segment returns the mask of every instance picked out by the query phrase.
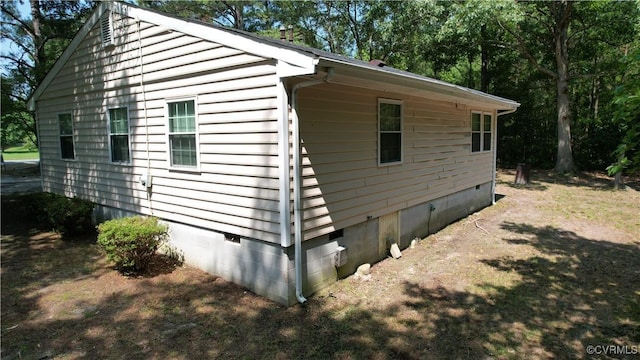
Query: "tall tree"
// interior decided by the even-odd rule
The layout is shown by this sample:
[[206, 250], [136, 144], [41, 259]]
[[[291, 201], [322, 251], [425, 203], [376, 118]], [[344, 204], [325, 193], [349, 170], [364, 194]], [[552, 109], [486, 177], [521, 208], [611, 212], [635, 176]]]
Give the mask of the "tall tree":
[[[7, 134], [10, 124], [16, 124], [9, 118], [30, 126], [28, 137], [36, 138], [35, 122], [32, 114], [27, 111], [26, 106], [27, 99], [44, 78], [53, 64], [64, 50], [82, 24], [85, 18], [89, 13], [93, 4], [87, 1], [76, 2], [57, 0], [42, 1], [34, 0], [29, 0], [31, 10], [27, 17], [19, 12], [15, 1], [4, 1], [0, 3], [0, 10], [2, 22], [2, 37], [10, 46], [2, 51], [1, 57], [5, 63], [3, 80], [8, 81], [10, 86], [3, 86], [3, 105], [12, 104], [7, 108], [3, 108], [3, 134]], [[9, 110], [11, 114], [4, 111]]]
[[[557, 152], [555, 170], [560, 173], [571, 172], [575, 169], [572, 148], [571, 119], [571, 108], [572, 80], [586, 75], [583, 68], [572, 67], [571, 53], [577, 48], [593, 42], [618, 43], [628, 42], [635, 35], [635, 23], [637, 19], [638, 5], [633, 2], [620, 2], [584, 3], [565, 0], [544, 2], [521, 2], [514, 4], [510, 3], [506, 5], [509, 11], [503, 11], [495, 17], [499, 24], [512, 38], [518, 50], [533, 66], [539, 72], [551, 78], [555, 82], [556, 94], [557, 128]], [[607, 30], [613, 26], [621, 31], [617, 33]], [[613, 19], [610, 14], [618, 14], [623, 16]], [[502, 4], [499, 10], [506, 10]]]
[[[496, 18], [500, 26], [514, 38], [521, 53], [537, 70], [555, 80], [556, 88], [557, 123], [557, 154], [555, 170], [560, 173], [572, 172], [574, 168], [573, 156], [571, 146], [570, 103], [569, 88], [569, 29], [572, 19], [574, 3], [566, 0], [547, 2], [519, 3], [519, 10], [523, 12], [512, 18]], [[532, 41], [545, 45], [550, 49], [554, 59], [553, 67], [543, 63], [539, 57], [547, 55], [543, 52], [536, 54], [533, 50]], [[534, 34], [533, 38], [527, 34]]]

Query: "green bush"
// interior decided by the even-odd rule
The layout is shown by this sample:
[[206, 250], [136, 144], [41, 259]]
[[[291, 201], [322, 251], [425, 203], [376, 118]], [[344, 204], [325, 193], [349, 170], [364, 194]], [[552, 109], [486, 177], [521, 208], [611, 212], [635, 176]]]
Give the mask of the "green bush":
[[89, 201], [76, 198], [68, 198], [62, 195], [44, 192], [17, 195], [12, 197], [12, 207], [11, 211], [17, 216], [22, 216], [21, 221], [34, 225], [43, 230], [53, 230], [68, 235], [75, 235], [89, 231], [94, 229], [92, 222], [92, 215], [94, 204]]
[[18, 206], [12, 210], [21, 213], [25, 221], [34, 222], [39, 229], [47, 230], [51, 230], [52, 227], [48, 219], [49, 217], [47, 211], [48, 204], [52, 203], [55, 198], [60, 195], [44, 192], [40, 192], [36, 193], [32, 193], [20, 195], [17, 196], [18, 204], [22, 204], [24, 206]]
[[145, 269], [158, 248], [168, 238], [167, 226], [159, 223], [157, 218], [153, 217], [134, 216], [106, 221], [98, 226], [98, 235], [97, 242], [106, 253], [107, 259], [114, 262], [117, 269], [121, 272], [126, 274], [139, 272]]
[[45, 207], [46, 213], [48, 217], [48, 221], [54, 230], [67, 235], [74, 235], [86, 232], [92, 228], [92, 214], [94, 206], [92, 202], [75, 197], [69, 198], [59, 195], [52, 196]]

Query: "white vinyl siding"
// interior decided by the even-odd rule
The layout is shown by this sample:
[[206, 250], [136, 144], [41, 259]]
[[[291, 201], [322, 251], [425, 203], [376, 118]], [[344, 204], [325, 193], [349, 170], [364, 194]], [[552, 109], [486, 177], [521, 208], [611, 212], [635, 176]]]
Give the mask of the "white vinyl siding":
[[59, 139], [60, 147], [60, 157], [63, 159], [75, 159], [75, 150], [73, 130], [73, 118], [71, 113], [67, 113], [63, 114], [59, 114], [58, 117]]
[[[213, 230], [279, 243], [279, 203], [277, 79], [275, 63], [263, 58], [146, 23], [140, 22], [144, 68], [144, 90], [140, 85], [140, 58], [137, 22], [113, 13], [114, 46], [108, 53], [102, 48], [100, 23], [96, 24], [39, 98], [37, 102], [41, 148], [41, 159], [44, 190], [86, 198], [98, 204], [149, 215], [149, 207], [156, 216]], [[194, 98], [197, 125], [198, 157], [198, 171], [172, 171], [169, 160], [167, 103]], [[109, 133], [105, 128], [105, 108], [118, 103], [127, 103], [130, 129], [130, 167], [111, 162]], [[73, 104], [76, 162], [61, 161], [57, 114], [68, 111], [69, 104]], [[150, 203], [146, 189], [138, 183], [139, 175], [148, 172], [154, 177]]]
[[116, 163], [130, 163], [131, 159], [130, 144], [130, 131], [128, 111], [128, 107], [121, 107], [117, 108], [112, 108], [108, 110], [109, 145], [111, 162]]
[[492, 114], [475, 111], [471, 111], [471, 135], [472, 141], [471, 148], [471, 152], [482, 152], [491, 150], [492, 138], [492, 127], [493, 118]]
[[198, 152], [196, 106], [195, 100], [191, 99], [185, 100], [167, 102], [167, 110], [168, 128], [167, 126], [169, 161], [170, 167], [181, 168], [198, 168]]
[[402, 162], [402, 102], [396, 100], [378, 99], [378, 138], [379, 164], [384, 165], [397, 164]]
[[[381, 216], [492, 181], [492, 153], [488, 151], [472, 155], [469, 150], [471, 145], [469, 110], [462, 104], [432, 100], [404, 94], [387, 93], [329, 83], [308, 88], [300, 92], [299, 110], [301, 134], [303, 145], [303, 189], [304, 239], [310, 239]], [[377, 103], [380, 96], [402, 100], [403, 164], [396, 166], [379, 166]]]

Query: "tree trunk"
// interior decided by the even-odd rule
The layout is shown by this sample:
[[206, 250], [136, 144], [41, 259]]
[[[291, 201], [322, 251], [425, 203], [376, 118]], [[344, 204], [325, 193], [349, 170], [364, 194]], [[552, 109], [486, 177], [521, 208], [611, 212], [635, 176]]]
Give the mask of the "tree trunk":
[[568, 79], [557, 79], [557, 102], [558, 116], [557, 123], [558, 145], [555, 171], [559, 173], [568, 173], [573, 172], [574, 167], [571, 144], [570, 115], [570, 104], [568, 90]]
[[[32, 23], [32, 32], [34, 48], [34, 75], [33, 82], [34, 80], [33, 89], [35, 89], [41, 83], [46, 75], [46, 60], [45, 43], [41, 28], [42, 22], [42, 14], [40, 10], [40, 5], [39, 0], [30, 0]], [[30, 114], [34, 120], [31, 130], [34, 135], [35, 143], [38, 147], [39, 145], [37, 126], [37, 118], [35, 112], [30, 112]]]
[[489, 60], [487, 40], [486, 29], [486, 25], [482, 25], [481, 28], [481, 72], [480, 91], [487, 93], [488, 91], [488, 84], [489, 80], [488, 77], [488, 64]]
[[614, 181], [614, 190], [618, 190], [626, 188], [622, 181], [622, 171], [619, 171], [619, 172], [615, 174]]
[[468, 78], [468, 83], [467, 87], [472, 89], [475, 88], [475, 83], [473, 77], [473, 61], [474, 57], [472, 53], [468, 53], [468, 59], [467, 57], [468, 63], [468, 72], [467, 76]]
[[42, 15], [39, 6], [39, 0], [30, 0], [33, 33], [34, 55], [34, 64], [35, 86], [40, 84], [46, 74], [44, 67], [46, 66], [46, 54], [44, 44], [44, 39], [41, 31]]
[[569, 173], [574, 171], [574, 165], [571, 146], [570, 113], [569, 82], [568, 36], [568, 31], [571, 15], [572, 5], [565, 0], [559, 3], [553, 3], [556, 20], [554, 38], [555, 36], [555, 53], [557, 72], [556, 83], [557, 81], [557, 123], [558, 145], [555, 171], [559, 173]]
[[236, 29], [245, 30], [244, 25], [244, 4], [242, 2], [235, 4], [234, 10], [235, 26], [234, 26]]

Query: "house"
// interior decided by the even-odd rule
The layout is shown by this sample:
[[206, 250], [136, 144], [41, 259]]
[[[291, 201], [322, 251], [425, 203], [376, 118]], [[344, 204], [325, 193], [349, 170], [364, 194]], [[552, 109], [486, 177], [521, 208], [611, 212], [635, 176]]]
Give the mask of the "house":
[[500, 115], [515, 111], [519, 103], [389, 67], [380, 62], [368, 63], [278, 40], [180, 18], [127, 4], [102, 2], [87, 21], [30, 99], [29, 105], [37, 113], [44, 190], [95, 201], [97, 220], [135, 214], [155, 215], [170, 225], [171, 244], [183, 253], [186, 262], [284, 304], [293, 304], [341, 277], [353, 273], [358, 265], [383, 259], [394, 242], [404, 249], [413, 238], [423, 236], [494, 202], [496, 151], [496, 123]]

